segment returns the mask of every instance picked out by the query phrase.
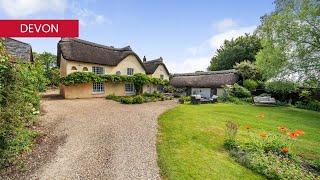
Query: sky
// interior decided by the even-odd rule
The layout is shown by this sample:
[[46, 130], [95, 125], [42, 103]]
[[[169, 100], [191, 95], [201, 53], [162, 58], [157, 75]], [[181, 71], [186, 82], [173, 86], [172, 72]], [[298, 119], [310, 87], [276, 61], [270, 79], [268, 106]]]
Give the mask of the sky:
[[[78, 38], [109, 46], [122, 47], [129, 45], [140, 57], [146, 56], [147, 60], [150, 60], [162, 57], [170, 73], [178, 73], [200, 71], [205, 71], [210, 64], [210, 60], [217, 50], [223, 43], [225, 39], [229, 40], [248, 33], [252, 33], [259, 24], [261, 16], [271, 12], [274, 8], [273, 0], [155, 0], [78, 0], [0, 0], [0, 19], [79, 19], [80, 25], [80, 34]], [[59, 38], [18, 38], [18, 40], [31, 44], [34, 52], [42, 52], [46, 51], [56, 54], [56, 49]]]

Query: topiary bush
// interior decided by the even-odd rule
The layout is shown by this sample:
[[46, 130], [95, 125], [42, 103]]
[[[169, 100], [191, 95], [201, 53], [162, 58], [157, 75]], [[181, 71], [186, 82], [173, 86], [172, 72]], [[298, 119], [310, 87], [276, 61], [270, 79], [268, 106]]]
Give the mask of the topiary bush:
[[243, 81], [243, 86], [250, 91], [252, 91], [256, 90], [257, 86], [258, 88], [258, 84], [255, 80], [249, 79]]

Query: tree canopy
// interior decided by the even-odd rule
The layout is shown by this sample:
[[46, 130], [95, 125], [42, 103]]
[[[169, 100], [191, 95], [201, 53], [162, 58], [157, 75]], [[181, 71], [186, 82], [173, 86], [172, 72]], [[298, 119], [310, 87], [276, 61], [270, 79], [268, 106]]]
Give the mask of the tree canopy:
[[320, 17], [319, 19], [320, 11], [320, 1], [316, 0], [276, 0], [275, 3], [276, 7], [274, 12], [261, 18], [262, 24], [258, 29], [258, 33], [263, 40], [263, 48], [256, 57], [257, 59], [257, 65], [260, 70], [264, 71], [263, 75], [269, 78], [276, 77], [298, 77], [298, 80], [306, 80], [312, 78], [316, 78], [319, 82], [320, 74]]
[[261, 49], [261, 45], [260, 40], [256, 35], [252, 35], [246, 34], [243, 36], [241, 36], [235, 39], [230, 40], [225, 40], [224, 44], [217, 50], [217, 54], [211, 59], [210, 66], [207, 68], [210, 70], [221, 70], [232, 69], [235, 64], [243, 61], [246, 60], [253, 62], [255, 61], [255, 56], [260, 49]]

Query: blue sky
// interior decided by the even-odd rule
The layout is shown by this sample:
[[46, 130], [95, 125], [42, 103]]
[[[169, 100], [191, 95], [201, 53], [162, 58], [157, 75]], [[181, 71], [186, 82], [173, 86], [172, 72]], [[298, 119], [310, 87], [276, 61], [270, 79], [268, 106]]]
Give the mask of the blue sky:
[[[172, 73], [187, 72], [192, 72], [198, 70], [204, 70], [209, 64], [210, 58], [214, 55], [217, 48], [223, 43], [224, 39], [230, 39], [253, 31], [260, 22], [260, 17], [265, 14], [270, 12], [274, 9], [273, 0], [202, 0], [195, 1], [171, 0], [154, 1], [142, 0], [82, 0], [80, 1], [70, 0], [0, 0], [0, 19], [80, 19], [80, 38], [98, 43], [119, 47], [130, 45], [135, 52], [142, 58], [145, 54], [148, 60], [154, 59], [162, 56], [169, 69]], [[34, 51], [39, 52], [46, 51], [56, 53], [56, 48], [59, 38], [20, 38], [19, 40], [30, 43]]]

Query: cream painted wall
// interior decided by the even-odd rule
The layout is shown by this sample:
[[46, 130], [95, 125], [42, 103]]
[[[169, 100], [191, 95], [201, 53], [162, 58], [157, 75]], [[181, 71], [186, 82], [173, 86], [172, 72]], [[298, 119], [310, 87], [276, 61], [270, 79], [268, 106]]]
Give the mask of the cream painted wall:
[[[110, 66], [94, 64], [90, 63], [86, 63], [74, 61], [65, 60], [63, 57], [61, 57], [60, 68], [61, 75], [64, 76], [74, 72], [82, 72], [84, 67], [88, 67], [88, 72], [92, 72], [92, 67], [95, 66], [99, 66], [104, 67], [104, 70], [105, 74], [116, 74], [117, 71], [121, 71], [121, 75], [127, 75], [127, 68], [133, 68], [134, 70], [134, 74], [138, 73], [142, 73], [146, 74], [144, 69], [135, 56], [131, 55], [129, 55], [124, 59], [116, 66]], [[76, 67], [77, 70], [72, 70], [72, 67]]]
[[155, 71], [152, 75], [152, 77], [156, 78], [160, 78], [160, 75], [164, 75], [164, 79], [167, 80], [169, 80], [169, 75], [165, 69], [163, 65], [159, 65]]

